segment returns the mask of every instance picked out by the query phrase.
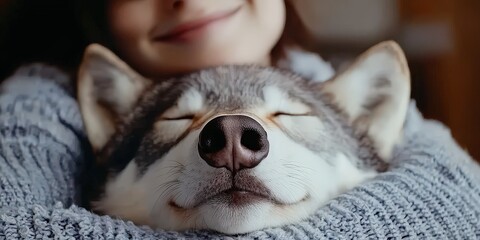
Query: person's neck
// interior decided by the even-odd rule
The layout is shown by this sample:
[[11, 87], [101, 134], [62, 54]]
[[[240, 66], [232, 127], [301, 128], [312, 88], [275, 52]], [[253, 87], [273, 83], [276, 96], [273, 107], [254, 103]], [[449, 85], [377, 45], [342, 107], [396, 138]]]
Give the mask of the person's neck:
[[[157, 75], [153, 74], [151, 75], [147, 75], [146, 74], [147, 78], [152, 79], [155, 81], [160, 81], [164, 79], [167, 79], [175, 77], [179, 77], [190, 74], [193, 72], [199, 71], [202, 69], [198, 69], [196, 70], [181, 72], [174, 73], [168, 74], [163, 74]], [[258, 61], [252, 63], [261, 66], [272, 66], [273, 62], [272, 61], [272, 57], [269, 55], [268, 55], [263, 58], [262, 58]], [[247, 64], [249, 63], [244, 63]]]
[[272, 66], [272, 59], [270, 55], [268, 55], [262, 59], [258, 62], [260, 64], [258, 65], [267, 66]]

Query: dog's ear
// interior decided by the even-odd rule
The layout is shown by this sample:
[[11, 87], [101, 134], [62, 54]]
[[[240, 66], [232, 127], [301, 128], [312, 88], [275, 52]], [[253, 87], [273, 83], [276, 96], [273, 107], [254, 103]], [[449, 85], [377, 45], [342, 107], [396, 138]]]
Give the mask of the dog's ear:
[[379, 44], [373, 47], [360, 56], [350, 67], [332, 79], [323, 84], [322, 90], [333, 96], [334, 103], [347, 114], [349, 120], [353, 127], [368, 134], [381, 157], [385, 159], [390, 158], [391, 153], [395, 144], [401, 139], [403, 126], [406, 116], [410, 94], [410, 74], [405, 56], [399, 45], [392, 41], [388, 41]]
[[151, 85], [151, 81], [141, 76], [109, 50], [102, 46], [97, 44], [92, 44], [87, 47], [78, 74], [78, 98], [86, 130], [91, 144], [95, 151], [100, 150], [108, 141], [116, 131], [117, 124], [125, 118], [134, 107], [147, 87]]

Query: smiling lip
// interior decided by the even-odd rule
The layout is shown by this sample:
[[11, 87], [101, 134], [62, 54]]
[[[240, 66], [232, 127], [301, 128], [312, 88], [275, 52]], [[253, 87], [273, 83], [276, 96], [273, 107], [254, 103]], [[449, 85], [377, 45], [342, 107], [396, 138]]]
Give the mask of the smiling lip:
[[236, 206], [247, 205], [254, 202], [259, 201], [267, 201], [271, 202], [275, 204], [282, 205], [271, 197], [267, 195], [262, 193], [258, 193], [246, 190], [242, 190], [235, 187], [231, 188], [226, 190], [208, 197], [197, 203], [192, 207], [187, 208], [180, 206], [173, 201], [174, 200], [170, 201], [169, 205], [175, 208], [180, 209], [192, 209], [196, 208], [201, 205], [205, 204], [211, 201], [229, 202], [232, 206]]
[[157, 41], [168, 42], [174, 42], [185, 41], [187, 34], [196, 30], [200, 30], [206, 27], [211, 24], [228, 18], [238, 12], [241, 8], [241, 6], [232, 10], [226, 11], [218, 13], [202, 18], [188, 22], [183, 23], [178, 25], [164, 33], [153, 38]]
[[188, 207], [179, 205], [173, 200], [168, 201], [169, 206], [177, 210], [182, 211], [190, 210], [195, 209], [202, 205], [214, 202], [219, 202], [228, 203], [232, 207], [236, 207], [243, 206], [251, 204], [255, 202], [264, 201], [269, 202], [275, 205], [280, 206], [285, 206], [294, 205], [305, 201], [309, 199], [309, 195], [306, 196], [299, 201], [291, 203], [287, 203], [279, 201], [274, 198], [268, 194], [246, 190], [244, 190], [234, 187], [228, 189], [212, 195], [205, 198]]
[[230, 189], [220, 193], [203, 200], [195, 204], [191, 207], [185, 207], [178, 204], [173, 200], [169, 201], [169, 206], [178, 211], [186, 211], [195, 209], [202, 205], [206, 204], [212, 201], [216, 201], [229, 203], [230, 207], [237, 207], [247, 205], [259, 201], [266, 201], [274, 204], [278, 206], [288, 206], [297, 204], [303, 202], [307, 201], [311, 196], [307, 195], [299, 201], [292, 203], [283, 203], [263, 194], [260, 194], [248, 191], [244, 191], [235, 189]]

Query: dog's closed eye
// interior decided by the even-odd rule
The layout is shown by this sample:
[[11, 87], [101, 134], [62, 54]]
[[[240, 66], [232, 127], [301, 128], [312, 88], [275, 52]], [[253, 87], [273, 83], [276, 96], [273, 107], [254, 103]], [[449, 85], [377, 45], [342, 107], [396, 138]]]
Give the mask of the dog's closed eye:
[[285, 112], [279, 111], [272, 114], [273, 118], [274, 117], [289, 116], [291, 117], [300, 116], [312, 116], [312, 113], [308, 112], [295, 113], [293, 112]]
[[188, 120], [192, 120], [196, 117], [195, 116], [194, 114], [185, 114], [187, 115], [171, 116], [166, 116], [161, 118], [160, 120], [167, 121], [171, 121]]

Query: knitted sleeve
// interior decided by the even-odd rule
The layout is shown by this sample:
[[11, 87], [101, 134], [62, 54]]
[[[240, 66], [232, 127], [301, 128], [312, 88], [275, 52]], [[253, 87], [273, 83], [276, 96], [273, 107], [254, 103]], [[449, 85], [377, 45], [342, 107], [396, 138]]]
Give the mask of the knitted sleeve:
[[391, 169], [375, 178], [332, 200], [307, 219], [299, 223], [235, 236], [229, 236], [207, 231], [176, 232], [151, 229], [106, 216], [98, 216], [76, 205], [79, 176], [84, 160], [81, 146], [85, 140], [77, 104], [63, 84], [66, 77], [57, 71], [38, 65], [18, 72], [2, 85], [0, 100], [0, 239], [170, 239], [174, 238], [215, 239], [235, 238], [248, 239], [265, 239], [269, 238], [286, 239], [398, 239], [402, 238], [421, 239], [480, 239], [480, 168], [454, 141], [445, 127], [438, 123], [424, 120], [412, 105], [406, 127], [405, 143], [396, 150]]
[[18, 70], [0, 86], [0, 201], [0, 207], [4, 208], [9, 207], [28, 206], [32, 204], [39, 204], [45, 206], [52, 206], [58, 201], [70, 206], [78, 197], [75, 190], [79, 184], [79, 172], [82, 162], [82, 142], [84, 138], [81, 119], [76, 101], [71, 95], [72, 90], [67, 75], [52, 67], [38, 64], [22, 67]]

